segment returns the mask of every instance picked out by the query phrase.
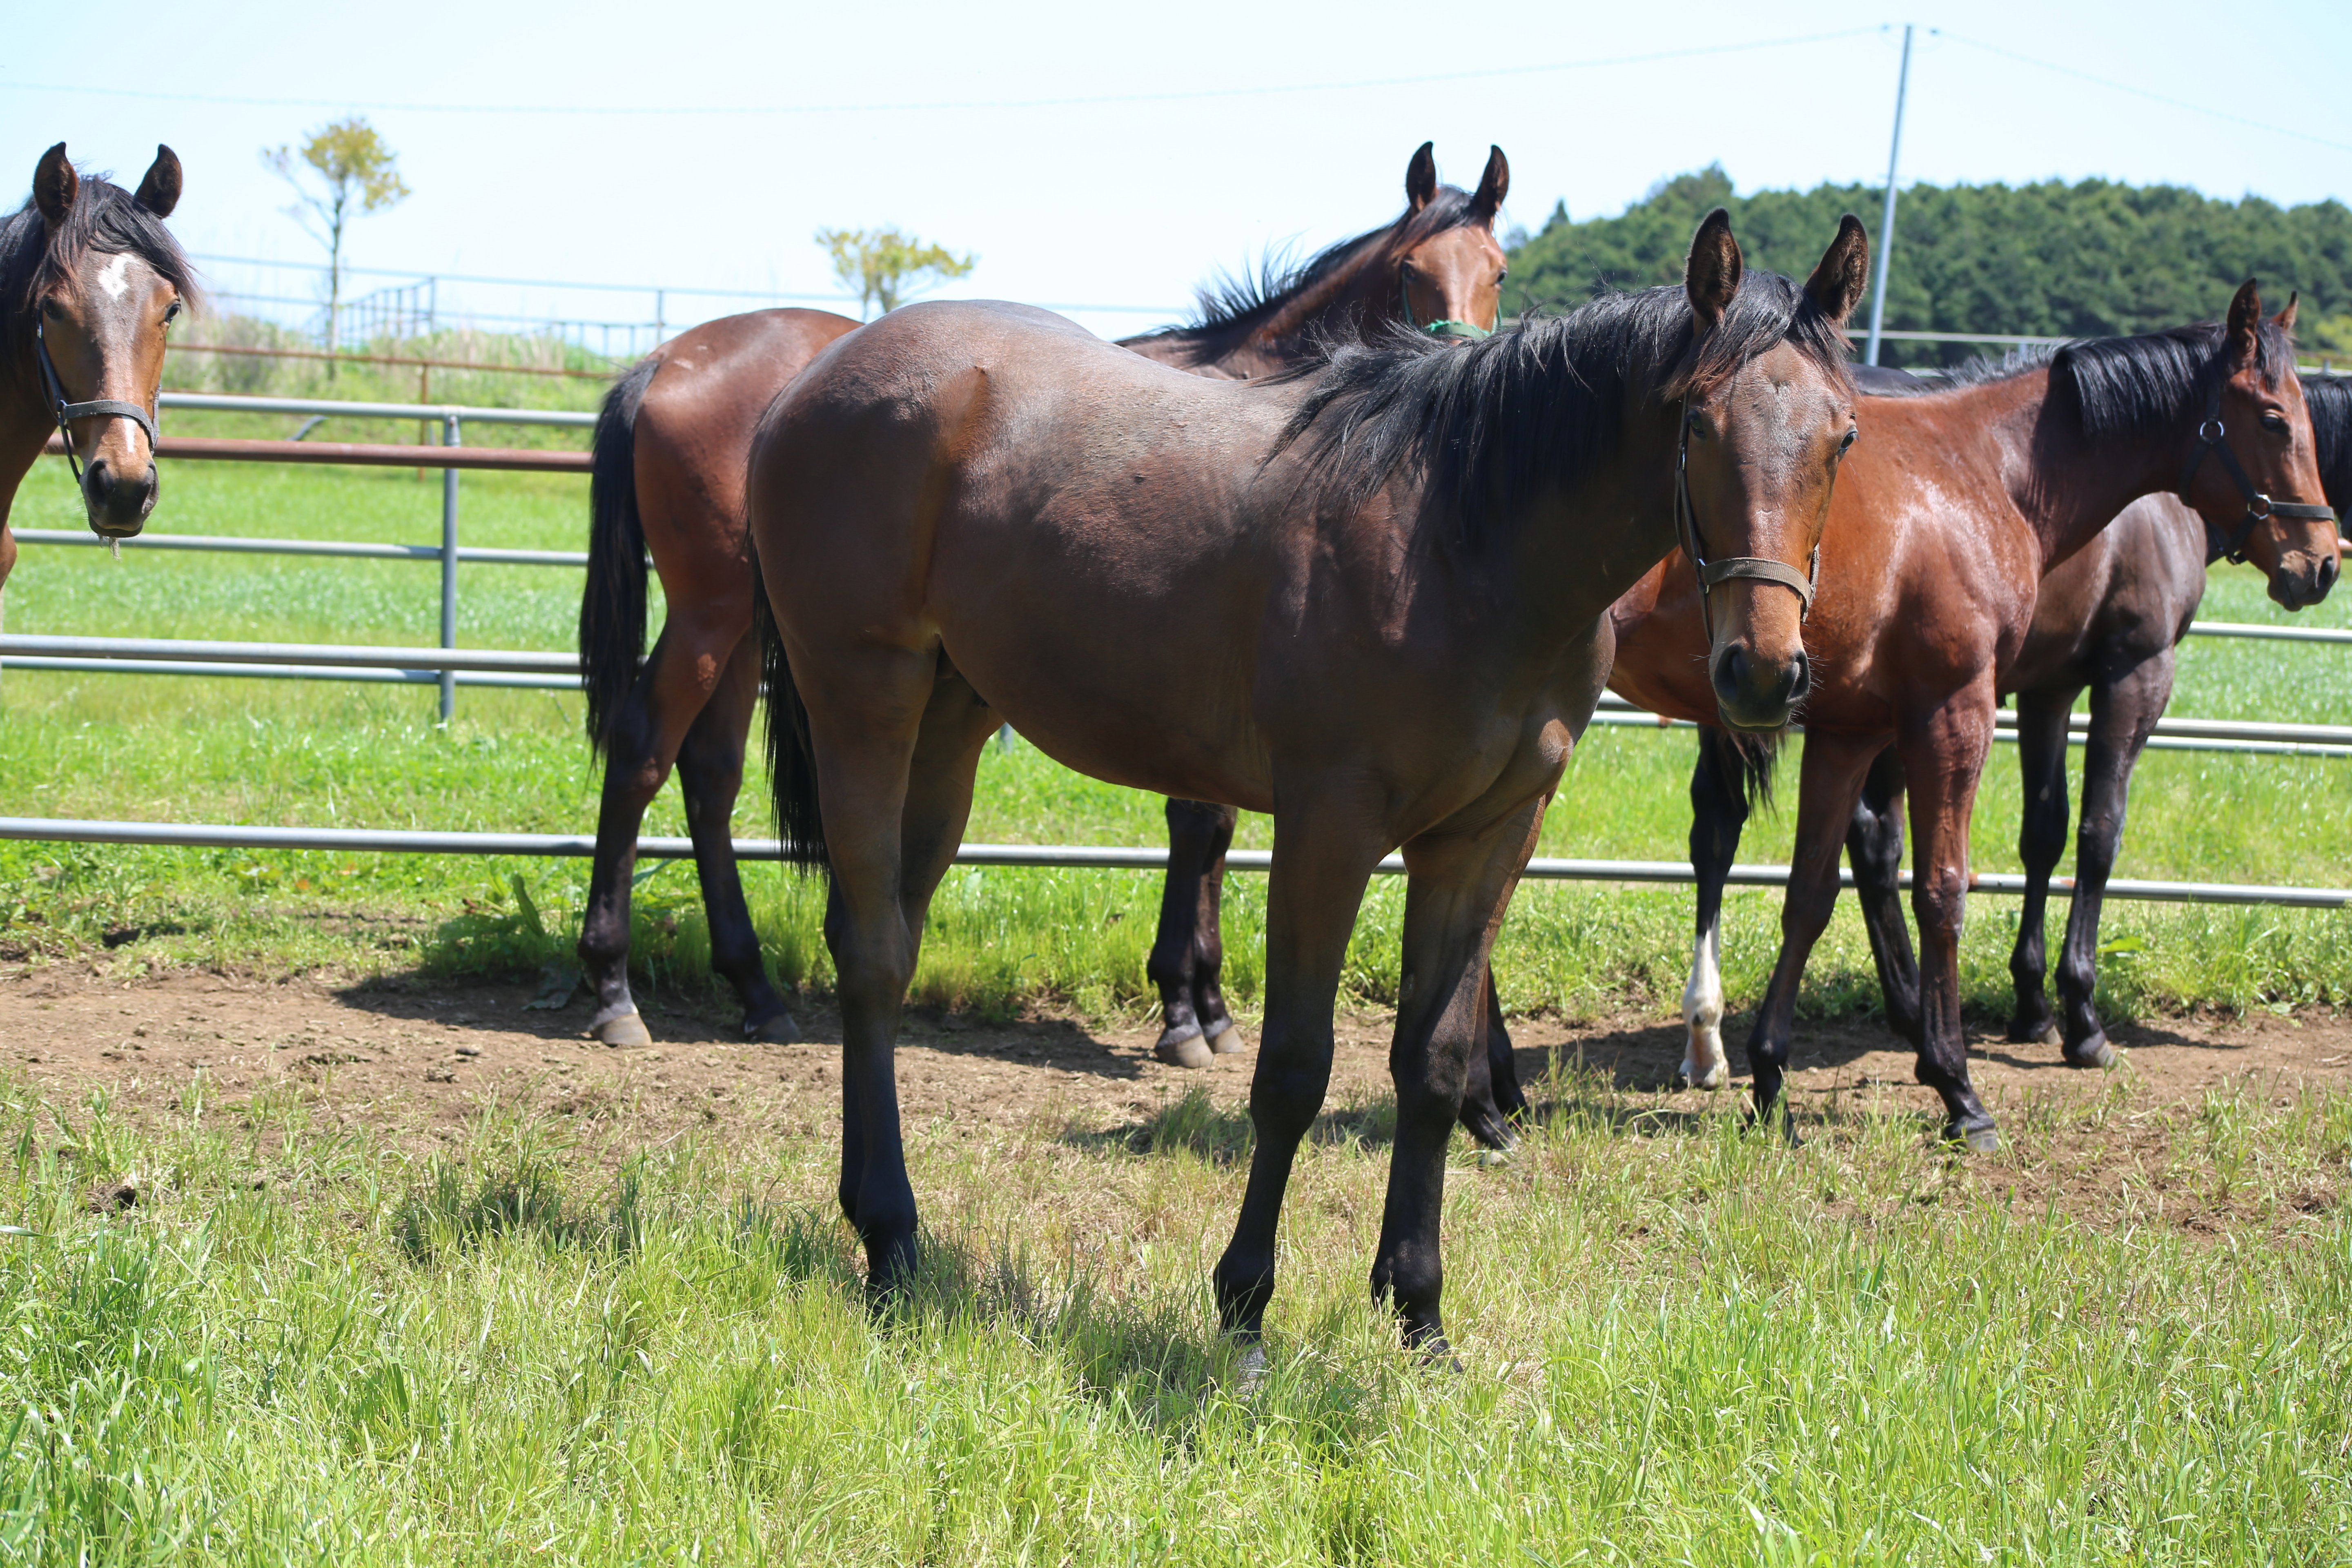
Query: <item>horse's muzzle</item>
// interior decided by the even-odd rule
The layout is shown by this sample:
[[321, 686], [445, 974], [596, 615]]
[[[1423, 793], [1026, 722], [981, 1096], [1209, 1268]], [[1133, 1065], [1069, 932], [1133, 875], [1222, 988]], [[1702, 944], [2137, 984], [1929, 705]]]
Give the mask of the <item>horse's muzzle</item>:
[[2273, 601], [2292, 612], [2319, 604], [2327, 596], [2338, 578], [2338, 562], [2335, 553], [2318, 554], [2297, 551], [2289, 552], [2269, 574], [2268, 592]]
[[159, 496], [159, 478], [152, 459], [136, 476], [126, 475], [103, 458], [92, 461], [84, 472], [83, 493], [91, 529], [104, 538], [131, 538], [140, 533]]
[[1717, 698], [1720, 716], [1729, 728], [1752, 731], [1780, 729], [1788, 723], [1796, 706], [1804, 700], [1810, 689], [1810, 662], [1801, 647], [1784, 661], [1764, 660], [1737, 643], [1719, 649], [1712, 663], [1711, 683]]

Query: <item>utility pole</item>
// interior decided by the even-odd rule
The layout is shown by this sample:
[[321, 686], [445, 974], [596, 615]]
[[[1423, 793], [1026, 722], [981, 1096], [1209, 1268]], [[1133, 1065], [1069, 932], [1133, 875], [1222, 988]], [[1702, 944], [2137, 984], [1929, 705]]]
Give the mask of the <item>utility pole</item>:
[[1875, 260], [1875, 281], [1864, 362], [1874, 367], [1879, 363], [1888, 273], [1895, 230], [1897, 173], [1914, 28], [1909, 23], [1905, 27], [1893, 133], [1881, 227]]

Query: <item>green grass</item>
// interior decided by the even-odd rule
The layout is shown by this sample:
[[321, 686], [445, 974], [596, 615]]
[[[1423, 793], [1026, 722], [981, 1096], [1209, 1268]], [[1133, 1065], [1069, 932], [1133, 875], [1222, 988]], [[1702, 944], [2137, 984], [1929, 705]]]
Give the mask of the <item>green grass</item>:
[[[455, 727], [437, 729], [431, 691], [284, 682], [12, 673], [0, 681], [0, 813], [197, 821], [566, 831], [590, 826], [598, 779], [580, 738], [578, 700], [554, 693], [465, 690]], [[84, 847], [0, 845], [0, 940], [39, 951], [139, 929], [119, 963], [505, 967], [567, 950], [584, 891], [585, 864]], [[155, 554], [28, 546], [8, 590], [9, 627], [32, 632], [428, 644], [438, 622], [430, 565]], [[1139, 1006], [1158, 884], [1142, 873], [956, 871], [942, 891], [917, 991], [926, 999], [999, 1011], [1049, 998], [1099, 1014]], [[2137, 770], [2122, 876], [2341, 886], [2352, 836], [2352, 764], [2314, 760], [2151, 752]], [[2107, 914], [2106, 1005], [2114, 1012], [2341, 1001], [2352, 970], [2352, 918], [2336, 914], [2116, 904]], [[1498, 965], [1509, 1005], [1584, 1011], [1677, 997], [1687, 945], [1688, 892], [1529, 884], [1517, 896]], [[182, 464], [171, 472], [158, 531], [433, 542], [439, 537], [440, 482], [407, 472]], [[1547, 822], [1539, 854], [1676, 859], [1686, 855], [1689, 733], [1601, 729], [1587, 737]], [[1019, 743], [985, 758], [970, 837], [988, 841], [1158, 844], [1163, 832], [1157, 799], [1076, 777]], [[2173, 710], [2195, 716], [2346, 722], [2341, 649], [2191, 639]], [[566, 570], [468, 566], [460, 589], [460, 643], [479, 647], [569, 647], [580, 579]], [[481, 544], [576, 549], [583, 529], [586, 481], [571, 476], [466, 475], [462, 537]], [[705, 984], [707, 947], [689, 867], [660, 870], [643, 888], [636, 952], [647, 984]], [[771, 956], [787, 980], [826, 978], [812, 889], [770, 867], [748, 879]], [[1802, 1006], [1813, 1014], [1867, 1011], [1875, 994], [1866, 949], [1849, 900], [1810, 969]], [[1735, 1000], [1758, 993], [1777, 944], [1778, 894], [1748, 890], [1727, 900], [1727, 979]], [[1974, 901], [1963, 959], [1972, 1005], [2004, 1007], [2016, 903], [1987, 895]], [[1347, 978], [1352, 994], [1375, 1005], [1391, 996], [1402, 889], [1382, 879], [1369, 898]], [[2012, 750], [1998, 747], [1977, 810], [1973, 858], [1981, 870], [2015, 870], [2020, 798]], [[1228, 900], [1231, 993], [1246, 1007], [1259, 995], [1263, 879], [1236, 875]], [[15, 516], [26, 527], [79, 526], [61, 465], [49, 462], [28, 479]], [[2249, 570], [2221, 570], [2208, 598], [2209, 618], [2284, 621]], [[1793, 816], [1786, 809], [1751, 823], [1741, 858], [1785, 862]], [[756, 763], [737, 817], [739, 833], [770, 831]], [[2295, 624], [2352, 626], [2352, 596], [2340, 595]], [[647, 818], [649, 832], [684, 832], [673, 790]], [[542, 913], [534, 927], [515, 906], [517, 876]], [[1238, 842], [1263, 847], [1268, 825], [1250, 817]]]
[[[2005, 1111], [2007, 1152], [1954, 1163], [1906, 1116], [1835, 1115], [1802, 1153], [1565, 1073], [1540, 1087], [1558, 1110], [1506, 1167], [1457, 1164], [1449, 1182], [1447, 1313], [1467, 1371], [1443, 1375], [1404, 1359], [1363, 1289], [1385, 1173], [1386, 1100], [1339, 1107], [1301, 1154], [1262, 1385], [1236, 1384], [1203, 1284], [1237, 1200], [1247, 1125], [1194, 1097], [1132, 1126], [909, 1127], [929, 1250], [913, 1300], [880, 1321], [864, 1311], [852, 1241], [831, 1209], [830, 1137], [779, 1110], [735, 1144], [635, 1120], [560, 1123], [493, 1104], [448, 1152], [415, 1155], [391, 1131], [343, 1131], [305, 1089], [220, 1104], [197, 1092], [162, 1125], [8, 1089], [0, 1123], [0, 1559], [27, 1563], [2340, 1563], [2352, 1521], [2352, 1432], [2340, 1374], [2352, 1341], [2352, 1233], [2339, 1201], [2352, 1101], [2234, 1089], [2168, 1111], [2140, 1105], [2126, 1082]], [[134, 1173], [142, 1196], [128, 1214], [93, 1215], [84, 1194]]]

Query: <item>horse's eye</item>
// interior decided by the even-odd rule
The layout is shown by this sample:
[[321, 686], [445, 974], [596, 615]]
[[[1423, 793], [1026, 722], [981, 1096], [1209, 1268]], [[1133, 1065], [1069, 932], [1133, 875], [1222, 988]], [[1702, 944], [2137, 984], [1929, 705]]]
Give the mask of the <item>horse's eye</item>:
[[1850, 426], [1842, 439], [1838, 449], [1842, 453], [1853, 447], [1858, 438], [1858, 428]]
[[2261, 424], [2264, 429], [2274, 434], [2284, 434], [2288, 428], [2287, 423], [2282, 416], [2274, 412], [2265, 412], [2261, 418]]
[[1704, 440], [1709, 438], [1710, 432], [1701, 415], [1694, 409], [1686, 417], [1686, 427], [1689, 435], [1692, 438]]
[[66, 314], [61, 305], [54, 298], [42, 301], [43, 315], [48, 320], [62, 321]]
[[167, 325], [178, 320], [184, 311], [181, 301], [174, 300], [168, 305], [163, 316], [163, 321]]

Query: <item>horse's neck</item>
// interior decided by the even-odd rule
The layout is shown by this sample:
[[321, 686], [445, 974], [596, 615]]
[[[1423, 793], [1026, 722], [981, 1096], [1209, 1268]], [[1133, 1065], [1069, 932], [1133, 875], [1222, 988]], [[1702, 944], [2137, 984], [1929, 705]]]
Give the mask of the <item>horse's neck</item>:
[[1538, 639], [1576, 637], [1677, 547], [1674, 513], [1672, 419], [1637, 424], [1630, 414], [1617, 451], [1592, 463], [1580, 478], [1547, 491], [1524, 518], [1507, 521], [1511, 541], [1495, 555], [1498, 591], [1526, 631]]
[[2171, 428], [2105, 435], [2094, 440], [2084, 436], [2075, 419], [2051, 405], [2050, 372], [2046, 367], [1960, 395], [1986, 405], [1978, 416], [1984, 428], [1996, 433], [2005, 449], [2002, 479], [2012, 502], [2036, 533], [2043, 571], [2083, 549], [2125, 508], [2142, 496], [2165, 490], [2177, 479], [2189, 436]]
[[1349, 335], [1360, 335], [1387, 318], [1388, 293], [1381, 286], [1391, 269], [1381, 265], [1386, 254], [1386, 231], [1368, 238], [1325, 276], [1302, 288], [1282, 302], [1252, 336], [1255, 341], [1268, 346], [1294, 344], [1314, 334], [1336, 331]]

